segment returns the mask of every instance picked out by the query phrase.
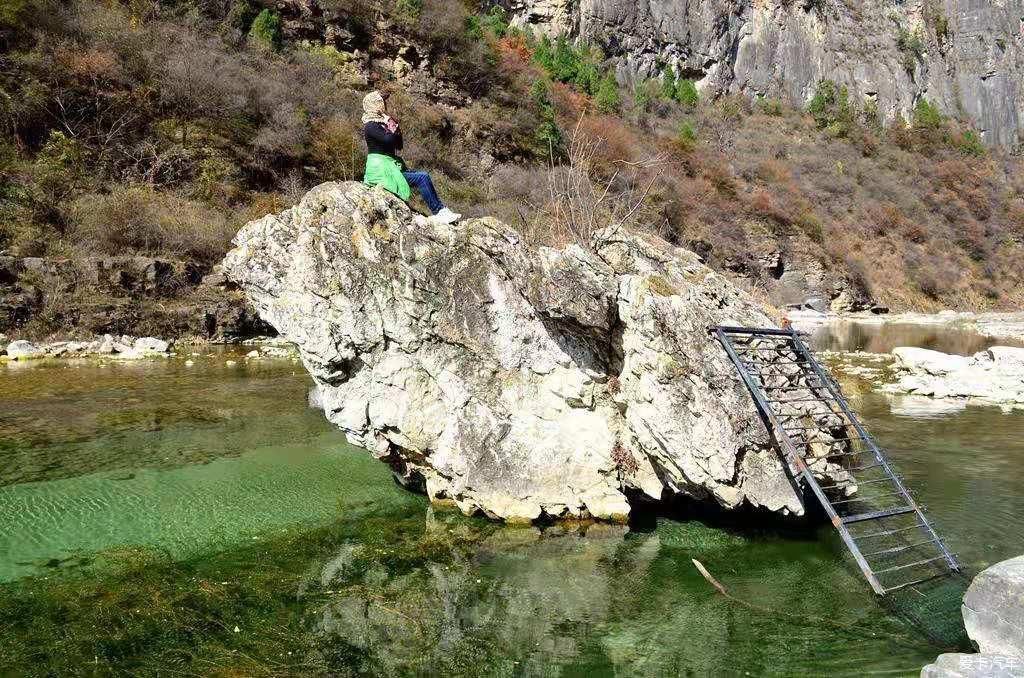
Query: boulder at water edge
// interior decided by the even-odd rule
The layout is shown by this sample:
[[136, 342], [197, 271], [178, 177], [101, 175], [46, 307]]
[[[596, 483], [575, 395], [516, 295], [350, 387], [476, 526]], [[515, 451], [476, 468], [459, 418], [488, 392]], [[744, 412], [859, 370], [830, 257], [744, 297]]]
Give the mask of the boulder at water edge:
[[760, 306], [689, 252], [656, 239], [607, 228], [588, 249], [574, 244], [560, 249], [528, 246], [514, 230], [491, 218], [469, 219], [448, 227], [417, 215], [387, 192], [351, 182], [324, 184], [310, 191], [296, 207], [249, 223], [238, 233], [223, 272], [244, 290], [263, 318], [296, 346], [317, 387], [317, 402], [350, 439], [389, 464], [402, 483], [421, 488], [433, 499], [454, 501], [462, 510], [517, 522], [556, 517], [626, 518], [630, 497], [644, 495], [654, 500], [683, 494], [733, 508], [746, 504], [781, 513], [803, 509], [727, 356], [708, 333], [709, 326], [722, 323], [765, 326], [771, 323]]
[[980, 654], [964, 654], [952, 653], [940, 655], [934, 663], [924, 667], [921, 673], [922, 678], [1017, 678], [1024, 675], [1024, 555], [995, 564], [975, 576], [965, 595], [961, 610], [966, 631], [979, 650]]

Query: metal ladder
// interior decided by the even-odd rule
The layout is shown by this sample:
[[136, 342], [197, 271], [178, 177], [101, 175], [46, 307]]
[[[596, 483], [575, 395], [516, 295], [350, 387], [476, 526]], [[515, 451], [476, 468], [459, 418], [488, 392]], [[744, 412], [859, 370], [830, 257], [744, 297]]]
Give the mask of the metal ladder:
[[[736, 367], [797, 486], [803, 496], [801, 482], [815, 495], [874, 591], [880, 596], [960, 571], [960, 565], [933, 528], [878, 445], [859, 420], [836, 383], [816, 359], [796, 331], [787, 329], [715, 326], [711, 329]], [[818, 479], [832, 479], [831, 483], [821, 484]]]

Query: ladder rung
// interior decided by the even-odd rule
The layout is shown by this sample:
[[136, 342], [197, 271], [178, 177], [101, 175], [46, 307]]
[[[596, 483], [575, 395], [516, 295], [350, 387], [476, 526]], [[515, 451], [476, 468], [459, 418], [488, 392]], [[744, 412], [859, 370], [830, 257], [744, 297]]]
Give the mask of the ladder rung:
[[859, 472], [868, 470], [879, 467], [884, 465], [882, 461], [878, 463], [866, 466], [856, 467], [849, 468], [843, 469], [849, 472]]
[[936, 573], [936, 574], [913, 581], [900, 584], [890, 587], [884, 587], [884, 593], [887, 593], [918, 584], [926, 582], [939, 577], [944, 576], [945, 573]]
[[[840, 424], [832, 425], [793, 427], [781, 427], [786, 431], [796, 431], [819, 430], [827, 430], [830, 428], [845, 428], [855, 426], [851, 423], [842, 423]], [[807, 415], [799, 415], [802, 416], [809, 416]]]
[[881, 574], [904, 569], [915, 566], [922, 565], [939, 560], [947, 559], [945, 555], [940, 555], [935, 557], [900, 565], [880, 570], [874, 570], [875, 574]]
[[888, 555], [901, 552], [907, 550], [920, 546], [928, 544], [937, 544], [942, 540], [932, 539], [927, 540], [907, 545], [885, 549], [869, 553], [863, 554], [865, 558], [880, 555]]
[[885, 500], [898, 498], [903, 496], [901, 493], [895, 492], [879, 496], [863, 497], [855, 497], [848, 499], [830, 502], [834, 505], [847, 503], [876, 501], [883, 498]]
[[847, 524], [877, 519], [914, 512], [916, 510], [912, 507], [906, 506], [904, 507], [899, 507], [850, 516], [846, 516], [841, 519], [843, 524]]
[[774, 403], [785, 403], [808, 402], [820, 402], [824, 403], [829, 402], [839, 402], [838, 400], [832, 397], [813, 397], [811, 398], [785, 399], [766, 399], [767, 402]]
[[745, 361], [741, 360], [741, 361], [745, 366], [749, 366], [753, 368], [760, 367], [772, 367], [782, 365], [810, 365], [811, 363], [805, 360], [774, 360], [771, 362], [753, 363]]
[[853, 438], [845, 437], [843, 438], [832, 438], [827, 440], [817, 439], [808, 439], [804, 442], [799, 442], [795, 444], [801, 444], [808, 445], [814, 443], [831, 444], [841, 442], [848, 442], [852, 443], [859, 442], [871, 443], [871, 439], [864, 437], [857, 437]]
[[843, 487], [847, 487], [851, 485], [864, 485], [882, 482], [891, 482], [894, 480], [890, 477], [884, 477], [886, 478], [875, 479], [864, 481], [857, 481], [856, 479], [845, 485], [818, 485], [823, 489], [831, 489]]
[[922, 524], [918, 522], [915, 525], [896, 529], [858, 535], [851, 534], [851, 536], [854, 540], [870, 538], [882, 536], [887, 536], [915, 529], [920, 529], [926, 527]]

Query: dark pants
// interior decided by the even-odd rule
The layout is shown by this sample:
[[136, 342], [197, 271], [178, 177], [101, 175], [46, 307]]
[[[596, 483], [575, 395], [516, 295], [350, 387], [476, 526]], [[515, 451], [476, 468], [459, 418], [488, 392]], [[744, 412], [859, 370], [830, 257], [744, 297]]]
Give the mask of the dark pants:
[[426, 171], [403, 171], [402, 173], [410, 186], [416, 188], [427, 205], [432, 214], [436, 214], [445, 207], [438, 197], [430, 176]]

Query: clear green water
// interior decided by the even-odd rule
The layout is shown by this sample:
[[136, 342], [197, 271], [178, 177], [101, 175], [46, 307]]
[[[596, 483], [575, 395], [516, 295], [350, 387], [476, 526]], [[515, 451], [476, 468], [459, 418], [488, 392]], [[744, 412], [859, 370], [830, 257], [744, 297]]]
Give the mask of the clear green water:
[[[143, 365], [0, 367], [0, 580], [0, 675], [486, 675], [490, 676], [675, 675], [914, 675], [940, 651], [900, 618], [880, 607], [828, 528], [745, 526], [707, 515], [645, 516], [629, 527], [508, 528], [429, 508], [424, 499], [396, 487], [385, 467], [349, 445], [304, 403], [309, 382], [298, 365], [285, 361], [248, 362], [218, 354]], [[1024, 416], [978, 407], [940, 415], [901, 406], [868, 391], [857, 403], [965, 562], [976, 568], [1019, 553], [1024, 540], [1021, 464], [1024, 460]], [[745, 606], [720, 597], [695, 570], [690, 558], [699, 558]]]

